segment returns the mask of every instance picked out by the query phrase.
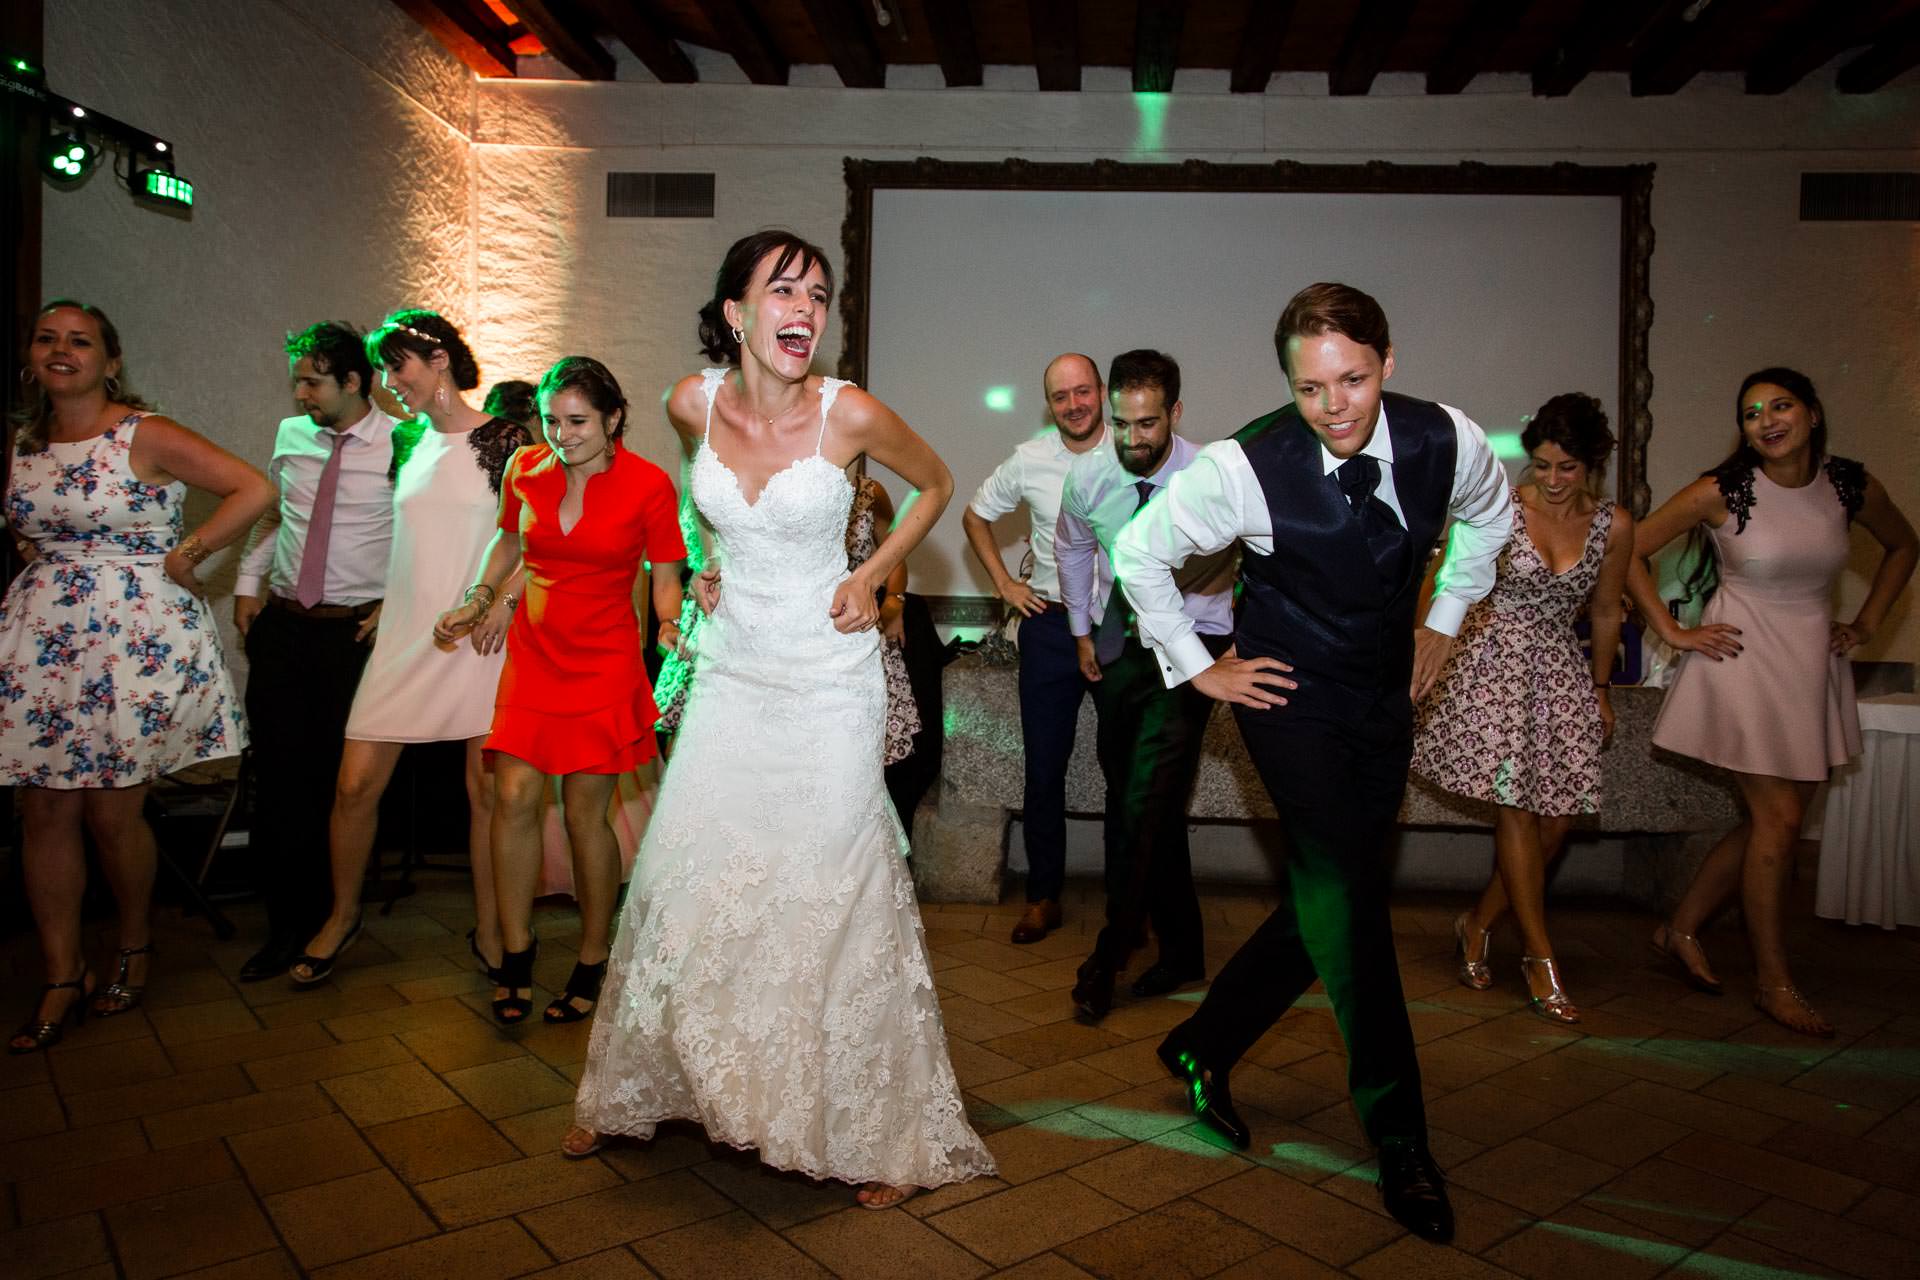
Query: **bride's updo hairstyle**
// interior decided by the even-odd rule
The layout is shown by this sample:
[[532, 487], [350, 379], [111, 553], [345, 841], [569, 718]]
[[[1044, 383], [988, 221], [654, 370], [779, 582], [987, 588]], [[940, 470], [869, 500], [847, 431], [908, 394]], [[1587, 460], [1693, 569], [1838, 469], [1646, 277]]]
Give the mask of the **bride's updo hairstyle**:
[[435, 351], [444, 351], [448, 359], [448, 369], [457, 390], [467, 391], [478, 387], [480, 379], [479, 366], [470, 348], [456, 327], [438, 313], [423, 309], [402, 309], [391, 314], [366, 337], [365, 344], [368, 358], [377, 368], [386, 369], [402, 363], [408, 353], [427, 361]]
[[618, 423], [610, 433], [612, 439], [619, 442], [626, 428], [628, 416], [628, 402], [614, 376], [602, 363], [588, 356], [569, 356], [563, 358], [547, 371], [537, 388], [536, 399], [542, 413], [552, 397], [564, 391], [576, 391], [604, 418], [618, 413]]
[[698, 331], [702, 352], [716, 364], [735, 364], [741, 352], [723, 311], [725, 301], [738, 301], [745, 296], [761, 260], [771, 254], [775, 255], [770, 276], [782, 275], [798, 259], [797, 275], [804, 275], [818, 264], [830, 297], [834, 288], [834, 271], [824, 251], [789, 230], [769, 229], [740, 238], [729, 248], [716, 274], [713, 297], [700, 309]]

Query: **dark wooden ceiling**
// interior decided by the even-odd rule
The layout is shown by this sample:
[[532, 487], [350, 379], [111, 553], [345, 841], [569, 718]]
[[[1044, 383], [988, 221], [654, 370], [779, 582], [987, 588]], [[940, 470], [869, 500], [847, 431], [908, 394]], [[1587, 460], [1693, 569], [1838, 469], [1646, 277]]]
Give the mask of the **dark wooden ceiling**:
[[1085, 67], [1128, 67], [1136, 91], [1174, 91], [1180, 69], [1228, 69], [1234, 93], [1263, 93], [1276, 72], [1324, 73], [1332, 94], [1366, 94], [1382, 71], [1423, 74], [1428, 94], [1459, 93], [1482, 72], [1528, 72], [1535, 95], [1565, 95], [1592, 72], [1626, 72], [1633, 96], [1672, 94], [1702, 72], [1741, 72], [1748, 94], [1780, 94], [1838, 57], [1838, 91], [1869, 94], [1920, 63], [1920, 0], [1078, 0], [394, 0], [481, 76], [512, 77], [524, 56], [545, 52], [587, 80], [614, 77], [613, 45], [625, 46], [663, 82], [692, 84], [699, 77], [687, 45], [722, 52], [755, 84], [785, 84], [793, 64], [830, 64], [848, 87], [883, 88], [888, 65], [938, 65], [950, 87], [978, 86], [987, 65], [1029, 67], [1040, 90], [1077, 91]]

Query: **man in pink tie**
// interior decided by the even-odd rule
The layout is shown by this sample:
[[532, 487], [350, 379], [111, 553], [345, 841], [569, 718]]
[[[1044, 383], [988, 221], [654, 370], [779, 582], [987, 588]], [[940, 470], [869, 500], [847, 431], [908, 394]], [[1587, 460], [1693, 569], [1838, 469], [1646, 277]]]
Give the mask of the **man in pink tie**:
[[328, 826], [348, 715], [377, 622], [387, 572], [391, 535], [393, 419], [369, 402], [372, 371], [358, 330], [340, 322], [322, 322], [289, 336], [286, 344], [296, 415], [280, 422], [267, 474], [279, 493], [279, 503], [257, 524], [241, 561], [233, 614], [250, 660], [246, 704], [253, 735], [254, 816], [249, 841], [255, 877], [267, 910], [269, 929], [265, 944], [240, 970], [241, 981], [257, 981], [283, 974], [331, 909]]

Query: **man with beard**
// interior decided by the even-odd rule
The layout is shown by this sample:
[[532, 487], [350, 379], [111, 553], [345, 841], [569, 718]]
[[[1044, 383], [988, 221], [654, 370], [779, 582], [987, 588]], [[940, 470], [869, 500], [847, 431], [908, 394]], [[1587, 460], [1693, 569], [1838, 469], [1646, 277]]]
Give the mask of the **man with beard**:
[[[1163, 1041], [1158, 1056], [1187, 1089], [1195, 1113], [1243, 1149], [1251, 1134], [1233, 1108], [1227, 1073], [1317, 978], [1323, 983], [1348, 1051], [1350, 1090], [1366, 1134], [1379, 1148], [1379, 1184], [1388, 1213], [1424, 1240], [1447, 1241], [1455, 1228], [1441, 1175], [1429, 1152], [1419, 1069], [1399, 974], [1388, 907], [1386, 847], [1404, 794], [1412, 748], [1412, 705], [1440, 675], [1467, 607], [1489, 593], [1513, 517], [1506, 476], [1480, 428], [1455, 408], [1382, 391], [1395, 366], [1387, 319], [1376, 300], [1351, 286], [1322, 283], [1300, 291], [1280, 314], [1274, 342], [1291, 401], [1207, 449], [1117, 541], [1113, 554], [1145, 640], [1156, 652], [1165, 681], [1231, 704], [1249, 755], [1274, 803], [1287, 841], [1276, 910], [1217, 974], [1202, 1006]], [[1234, 647], [1223, 654], [1194, 635], [1173, 575], [1184, 561], [1242, 544]], [[1451, 518], [1450, 546], [1423, 626], [1414, 613], [1429, 556]]]
[[[968, 541], [1003, 603], [1019, 613], [1019, 692], [1025, 776], [1022, 821], [1029, 867], [1027, 885], [1028, 908], [1011, 932], [1013, 943], [1037, 942], [1062, 923], [1060, 897], [1064, 882], [1066, 773], [1073, 748], [1080, 704], [1089, 687], [1080, 669], [1059, 590], [1053, 539], [1068, 465], [1104, 444], [1103, 391], [1093, 360], [1073, 352], [1050, 361], [1042, 378], [1051, 426], [1020, 444], [981, 486], [961, 518]], [[1031, 574], [1009, 575], [992, 532], [992, 522], [1025, 504], [1030, 514]]]
[[[1159, 945], [1158, 960], [1132, 984], [1136, 997], [1160, 996], [1205, 977], [1201, 917], [1192, 882], [1185, 813], [1213, 700], [1187, 686], [1166, 687], [1153, 654], [1142, 645], [1109, 564], [1115, 537], [1197, 455], [1199, 447], [1177, 434], [1182, 412], [1179, 365], [1162, 352], [1138, 348], [1113, 359], [1107, 380], [1111, 447], [1092, 450], [1075, 459], [1065, 481], [1055, 543], [1061, 591], [1081, 673], [1092, 686], [1099, 717], [1097, 745], [1106, 788], [1104, 839], [1107, 918], [1091, 956], [1080, 968], [1070, 997], [1082, 1015], [1097, 1022], [1111, 1009], [1114, 983], [1150, 916]], [[1230, 639], [1236, 554], [1231, 547], [1190, 561], [1176, 575], [1182, 610], [1210, 654], [1224, 652]]]
[[246, 704], [251, 727], [255, 804], [249, 843], [257, 883], [267, 909], [269, 937], [240, 970], [241, 981], [258, 981], [284, 973], [330, 912], [332, 897], [328, 829], [346, 722], [374, 630], [387, 574], [392, 521], [391, 440], [396, 422], [368, 400], [373, 375], [359, 331], [340, 322], [322, 322], [289, 336], [285, 347], [297, 414], [280, 422], [267, 474], [279, 493], [278, 504], [255, 526], [235, 586], [234, 618], [250, 660]]

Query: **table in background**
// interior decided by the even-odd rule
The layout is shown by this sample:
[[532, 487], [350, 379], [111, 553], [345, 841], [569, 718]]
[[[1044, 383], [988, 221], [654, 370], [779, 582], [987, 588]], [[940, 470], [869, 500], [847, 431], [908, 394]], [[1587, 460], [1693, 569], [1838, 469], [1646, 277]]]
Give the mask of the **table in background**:
[[1920, 767], [1920, 694], [1904, 693], [1861, 699], [1858, 705], [1863, 744], [1861, 758], [1834, 771], [1826, 793], [1815, 910], [1819, 916], [1892, 929], [1900, 925], [1920, 925]]

